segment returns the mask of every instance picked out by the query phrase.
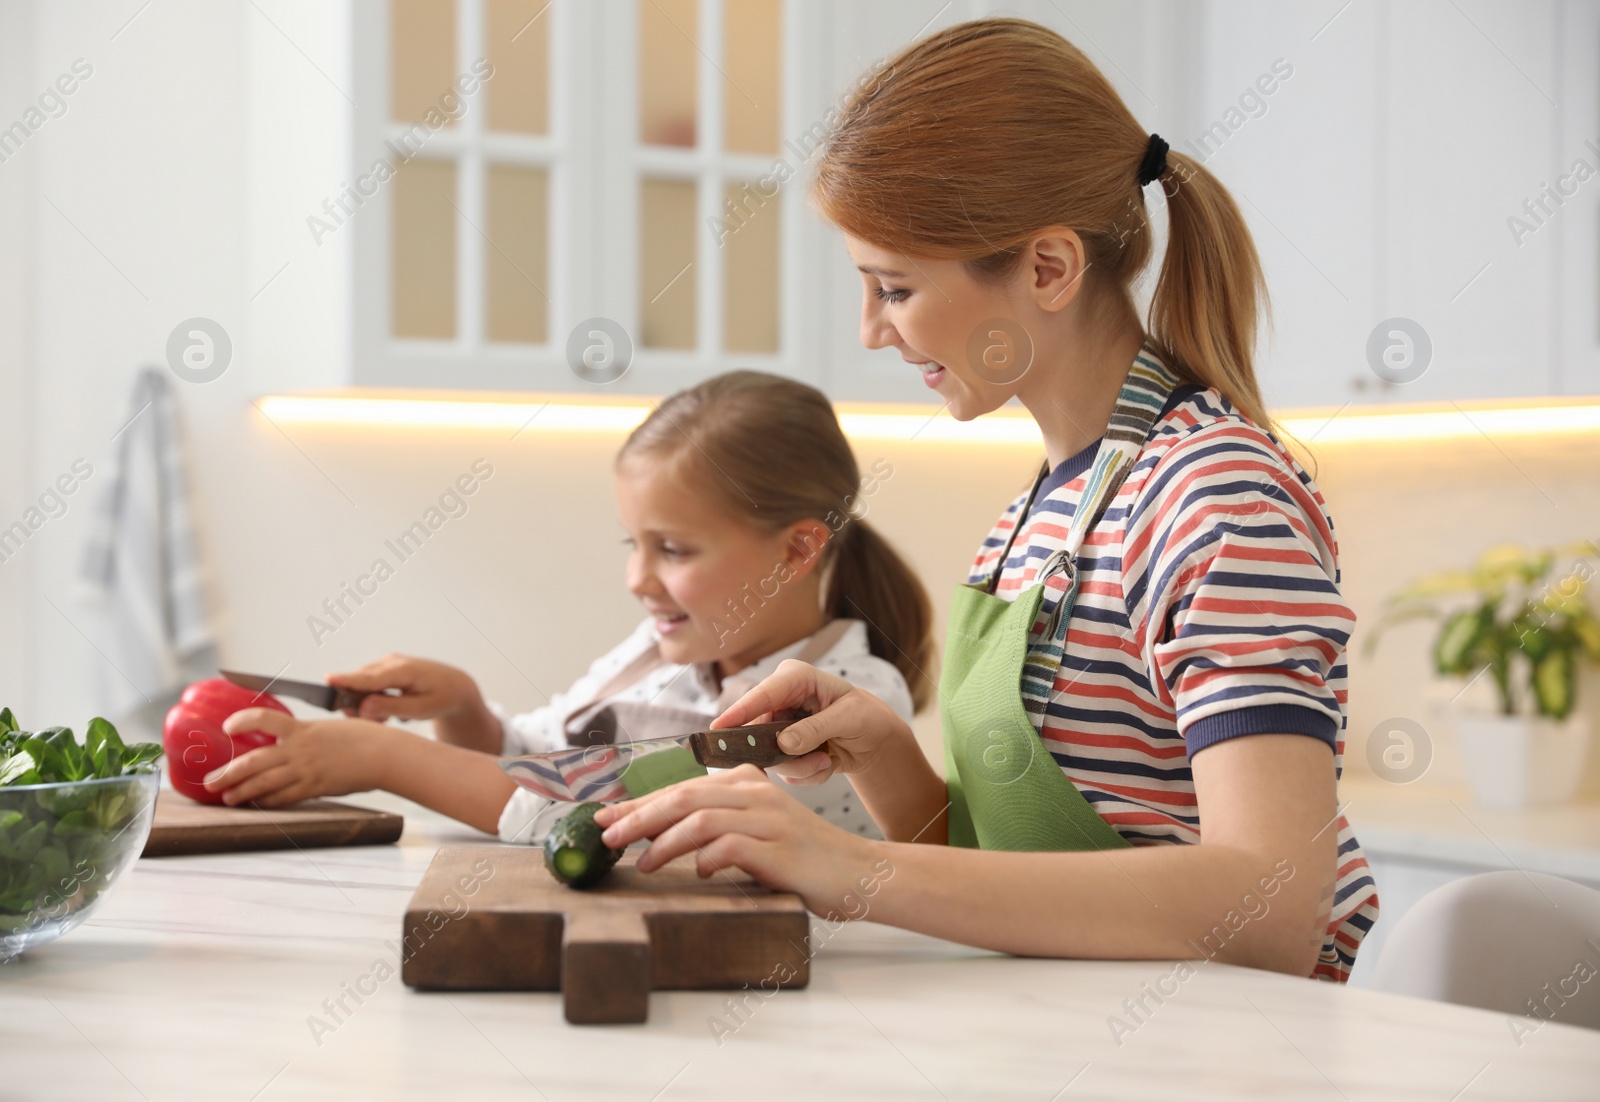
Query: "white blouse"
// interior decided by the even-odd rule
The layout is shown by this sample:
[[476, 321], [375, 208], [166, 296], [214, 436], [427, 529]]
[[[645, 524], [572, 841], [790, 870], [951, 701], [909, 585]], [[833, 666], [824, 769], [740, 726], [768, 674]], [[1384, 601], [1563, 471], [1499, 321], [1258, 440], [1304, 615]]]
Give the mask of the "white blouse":
[[[559, 750], [573, 745], [562, 719], [587, 711], [601, 690], [617, 673], [658, 642], [652, 620], [646, 619], [619, 645], [593, 663], [588, 671], [564, 692], [555, 694], [543, 708], [509, 717], [495, 702], [488, 705], [503, 725], [502, 757]], [[853, 620], [835, 645], [813, 664], [819, 669], [848, 680], [854, 687], [874, 694], [909, 723], [914, 711], [904, 677], [890, 662], [870, 654], [865, 623]], [[663, 663], [609, 699], [639, 702], [679, 712], [692, 711], [704, 714], [708, 723], [720, 712], [717, 702], [724, 692], [711, 663], [684, 665]], [[844, 775], [838, 774], [821, 786], [785, 786], [786, 791], [837, 825], [868, 837], [881, 837]], [[499, 820], [499, 838], [505, 842], [538, 843], [571, 805], [519, 788], [508, 801]], [[800, 640], [739, 671], [737, 679], [752, 685], [772, 674], [781, 662], [802, 652], [808, 640]], [[579, 714], [568, 727], [583, 722]]]

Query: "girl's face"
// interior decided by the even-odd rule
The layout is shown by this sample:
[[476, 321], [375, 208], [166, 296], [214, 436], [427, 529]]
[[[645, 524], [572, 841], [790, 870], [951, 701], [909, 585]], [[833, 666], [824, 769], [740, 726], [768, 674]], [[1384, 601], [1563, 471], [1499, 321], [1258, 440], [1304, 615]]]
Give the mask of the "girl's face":
[[[819, 562], [825, 526], [803, 522], [777, 533], [764, 533], [688, 491], [668, 473], [672, 464], [625, 458], [615, 472], [616, 500], [630, 549], [626, 584], [654, 619], [663, 657], [676, 664], [717, 661], [728, 674], [814, 630], [819, 615], [813, 567]], [[817, 538], [795, 545], [795, 532], [818, 528]], [[785, 562], [794, 573], [787, 582], [779, 579]]]
[[961, 261], [912, 259], [846, 235], [849, 252], [864, 282], [860, 341], [869, 349], [892, 347], [922, 372], [924, 381], [942, 397], [954, 419], [964, 421], [994, 410], [1016, 395], [1035, 355], [1041, 320], [1071, 297], [1063, 294], [1040, 310], [1032, 266], [1023, 263], [1015, 278], [992, 284], [975, 280]]

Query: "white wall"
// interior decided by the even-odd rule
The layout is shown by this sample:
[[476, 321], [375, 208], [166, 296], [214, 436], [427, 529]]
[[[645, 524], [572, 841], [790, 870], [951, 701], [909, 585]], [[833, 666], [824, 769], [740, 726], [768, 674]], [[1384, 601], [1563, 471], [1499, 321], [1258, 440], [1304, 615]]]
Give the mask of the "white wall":
[[[33, 187], [34, 157], [24, 150], [0, 165], [0, 415], [0, 525], [10, 526], [36, 493], [32, 453], [32, 324], [35, 305]], [[32, 609], [29, 597], [34, 556], [25, 552], [0, 564], [0, 688], [5, 699], [21, 709], [32, 703], [34, 658]], [[0, 106], [7, 127], [13, 119], [12, 109], [33, 95], [32, 8], [22, 4], [0, 4]]]
[[329, 486], [290, 444], [251, 413], [250, 397], [273, 390], [339, 384], [347, 366], [345, 260], [336, 241], [314, 250], [302, 220], [341, 179], [343, 104], [317, 68], [338, 80], [345, 63], [343, 5], [188, 3], [7, 4], [3, 16], [17, 31], [0, 36], [7, 54], [0, 114], [8, 122], [79, 57], [92, 67], [61, 117], [48, 121], [0, 171], [5, 230], [31, 248], [5, 254], [4, 278], [22, 284], [16, 325], [6, 327], [5, 399], [23, 434], [7, 438], [4, 496], [6, 520], [77, 457], [87, 458], [96, 472], [61, 519], [50, 521], [0, 573], [8, 622], [27, 625], [8, 646], [0, 691], [36, 722], [83, 723], [118, 674], [97, 651], [95, 619], [74, 579], [94, 500], [113, 473], [111, 436], [127, 421], [129, 391], [138, 364], [164, 364], [167, 335], [180, 320], [200, 315], [220, 322], [232, 337], [235, 361], [220, 379], [202, 386], [173, 380], [180, 393], [201, 542], [219, 623], [229, 646], [261, 578], [281, 576], [266, 527], [310, 533], [329, 525]]

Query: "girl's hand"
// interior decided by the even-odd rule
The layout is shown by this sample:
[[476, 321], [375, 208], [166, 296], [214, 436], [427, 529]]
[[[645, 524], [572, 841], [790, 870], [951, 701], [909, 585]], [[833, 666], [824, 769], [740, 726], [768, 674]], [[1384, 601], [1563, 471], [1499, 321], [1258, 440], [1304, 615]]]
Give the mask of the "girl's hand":
[[754, 766], [745, 765], [666, 787], [639, 798], [603, 807], [595, 815], [606, 844], [618, 849], [644, 837], [654, 841], [638, 860], [639, 871], [649, 872], [686, 853], [694, 852], [697, 872], [703, 879], [722, 869], [737, 867], [766, 888], [797, 892], [813, 912], [833, 919], [863, 918], [868, 908], [867, 899], [894, 873], [879, 844], [841, 830], [797, 803]]
[[343, 795], [379, 787], [384, 743], [405, 733], [361, 720], [303, 721], [273, 709], [253, 708], [234, 713], [222, 725], [227, 733], [257, 730], [276, 736], [279, 742], [244, 753], [206, 777], [205, 788], [222, 794], [225, 805], [254, 802], [264, 807], [280, 807], [313, 797]]
[[796, 785], [820, 785], [836, 772], [862, 774], [916, 746], [910, 726], [877, 697], [858, 689], [840, 677], [825, 673], [806, 663], [791, 659], [780, 663], [775, 672], [744, 695], [711, 723], [713, 730], [770, 720], [775, 713], [796, 707], [814, 714], [792, 725], [779, 735], [779, 748], [799, 758], [773, 768], [769, 771]]
[[[358, 715], [362, 718], [381, 722], [392, 717], [407, 719], [429, 719], [487, 711], [477, 685], [466, 672], [443, 663], [396, 654], [389, 655], [349, 673], [329, 675], [327, 682], [335, 687], [375, 693], [362, 700]], [[382, 695], [385, 689], [400, 689], [400, 696]]]
[[[359, 717], [382, 722], [393, 716], [404, 719], [433, 719], [438, 741], [488, 753], [499, 753], [504, 740], [501, 724], [489, 710], [475, 681], [464, 671], [442, 663], [392, 654], [350, 673], [329, 676], [328, 681], [333, 686], [375, 693], [361, 700]], [[400, 696], [382, 695], [382, 689], [401, 689]]]

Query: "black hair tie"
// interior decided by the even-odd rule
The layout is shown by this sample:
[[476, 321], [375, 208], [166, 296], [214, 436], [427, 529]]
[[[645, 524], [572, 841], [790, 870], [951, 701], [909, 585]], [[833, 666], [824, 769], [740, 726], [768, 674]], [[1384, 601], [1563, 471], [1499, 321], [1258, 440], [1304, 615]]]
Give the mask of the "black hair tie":
[[1151, 133], [1146, 152], [1139, 168], [1138, 183], [1143, 187], [1160, 178], [1166, 169], [1166, 155], [1170, 147], [1159, 135]]

